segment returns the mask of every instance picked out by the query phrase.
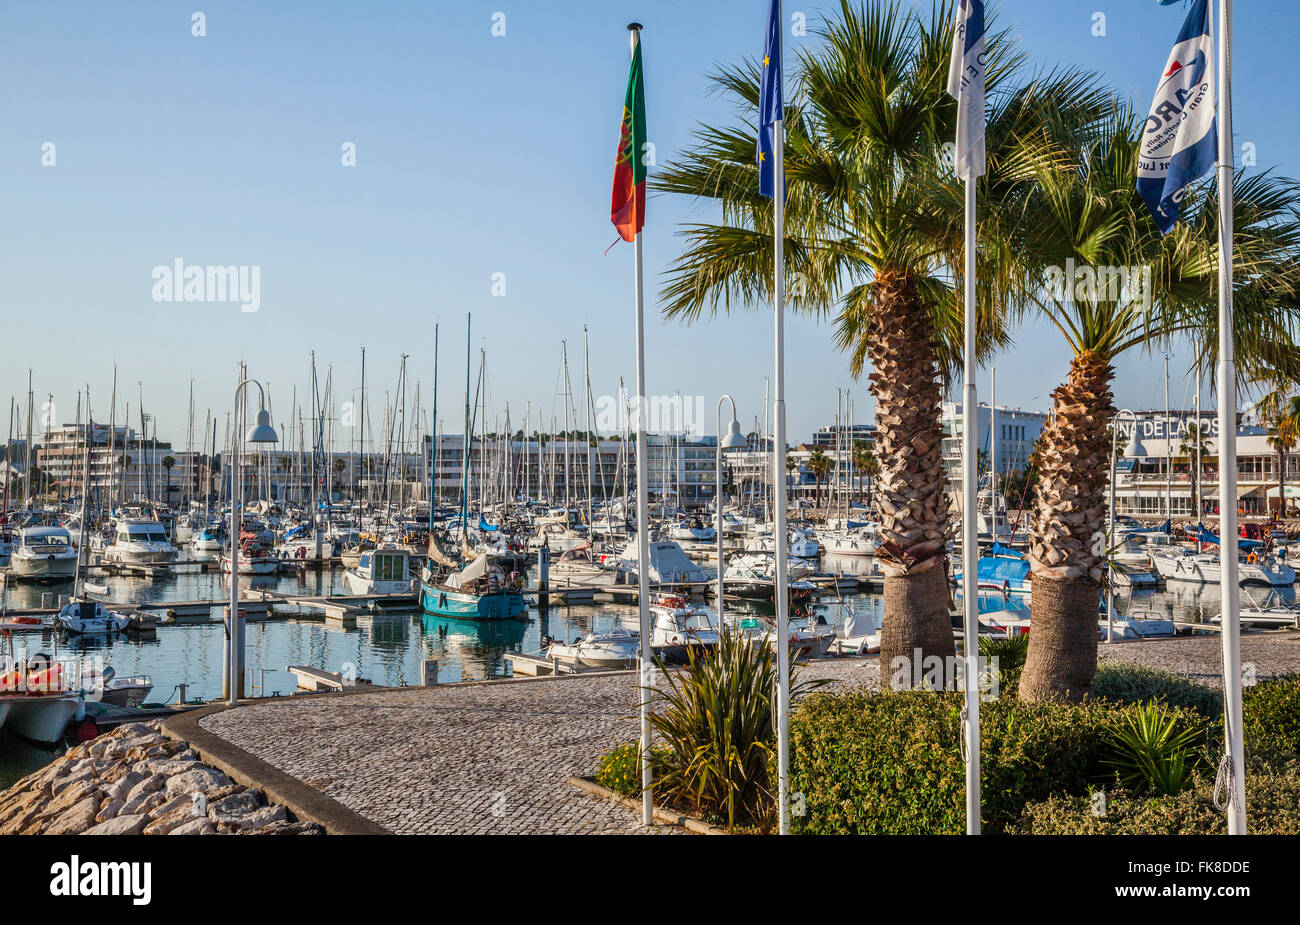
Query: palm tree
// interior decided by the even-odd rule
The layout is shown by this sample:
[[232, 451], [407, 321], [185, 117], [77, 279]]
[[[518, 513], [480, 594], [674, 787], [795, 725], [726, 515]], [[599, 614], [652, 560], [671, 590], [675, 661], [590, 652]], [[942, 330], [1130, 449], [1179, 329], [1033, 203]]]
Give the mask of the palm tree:
[[[784, 249], [791, 310], [829, 319], [856, 376], [869, 364], [879, 430], [874, 451], [881, 465], [877, 486], [885, 592], [881, 659], [953, 655], [955, 647], [948, 611], [946, 548], [950, 533], [940, 414], [943, 381], [960, 366], [962, 334], [961, 296], [953, 288], [963, 254], [963, 186], [944, 159], [954, 133], [956, 103], [946, 93], [954, 9], [951, 0], [937, 3], [928, 17], [896, 0], [841, 1], [838, 17], [819, 28], [821, 45], [801, 58], [786, 97], [786, 175], [788, 182]], [[663, 295], [667, 316], [693, 321], [706, 311], [767, 307], [772, 298], [772, 201], [759, 196], [754, 124], [760, 71], [755, 61], [719, 69], [713, 81], [740, 104], [739, 120], [728, 126], [698, 128], [694, 144], [653, 183], [658, 190], [714, 201], [720, 222], [685, 225], [686, 251], [671, 265]], [[988, 34], [988, 174], [981, 181], [979, 350], [985, 355], [1008, 340], [997, 320], [1020, 285], [1002, 225], [1014, 212], [1047, 127], [1099, 119], [1109, 99], [1089, 74], [1072, 70], [1032, 74], [1014, 40], [1003, 33]]]
[[875, 478], [879, 470], [879, 463], [875, 456], [870, 444], [864, 441], [856, 441], [853, 450], [853, 467], [868, 479], [867, 498], [869, 508], [872, 500]]
[[822, 486], [830, 471], [832, 466], [831, 460], [821, 447], [814, 447], [811, 451], [807, 465], [809, 472], [813, 475], [816, 486], [816, 503], [820, 503], [822, 495]]
[[[1052, 322], [1073, 352], [1067, 379], [1053, 393], [1053, 416], [1043, 431], [1029, 552], [1034, 590], [1030, 613], [1034, 630], [1018, 691], [1022, 700], [1081, 699], [1090, 691], [1097, 661], [1096, 613], [1105, 561], [1105, 493], [1111, 461], [1112, 383], [1116, 359], [1127, 352], [1190, 339], [1202, 369], [1217, 346], [1217, 218], [1214, 198], [1202, 185], [1182, 199], [1184, 224], [1162, 237], [1135, 189], [1138, 145], [1143, 122], [1120, 106], [1076, 150], [1060, 149], [1073, 168], [1037, 168], [1033, 193], [1025, 200], [1022, 223], [1010, 237], [1026, 265], [1037, 262], [1044, 285], [1033, 290], [1024, 308]], [[1237, 180], [1235, 243], [1238, 263], [1234, 338], [1243, 380], [1293, 376], [1297, 366], [1292, 339], [1296, 318], [1297, 248], [1300, 243], [1300, 187], [1265, 174], [1252, 174]], [[1084, 268], [1080, 278], [1066, 280], [1062, 266]], [[1119, 276], [1108, 268], [1132, 268]]]
[[1279, 495], [1278, 520], [1284, 519], [1286, 515], [1285, 477], [1287, 457], [1300, 441], [1300, 396], [1293, 396], [1288, 401], [1283, 411], [1274, 418], [1273, 431], [1268, 438], [1269, 443], [1277, 453], [1278, 471], [1278, 489]]
[[161, 464], [165, 471], [166, 486], [165, 491], [170, 496], [171, 484], [171, 472], [176, 464], [176, 460], [172, 455], [167, 455], [162, 459]]

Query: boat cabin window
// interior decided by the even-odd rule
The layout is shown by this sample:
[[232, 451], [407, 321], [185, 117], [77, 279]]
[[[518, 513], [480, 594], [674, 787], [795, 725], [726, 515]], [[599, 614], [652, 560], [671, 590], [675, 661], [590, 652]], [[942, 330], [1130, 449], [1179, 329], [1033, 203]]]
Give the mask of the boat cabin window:
[[372, 577], [376, 580], [387, 581], [399, 581], [408, 579], [406, 557], [398, 555], [375, 555], [375, 566]]
[[69, 538], [59, 534], [44, 534], [26, 537], [25, 544], [29, 546], [52, 546], [65, 547], [69, 545]]

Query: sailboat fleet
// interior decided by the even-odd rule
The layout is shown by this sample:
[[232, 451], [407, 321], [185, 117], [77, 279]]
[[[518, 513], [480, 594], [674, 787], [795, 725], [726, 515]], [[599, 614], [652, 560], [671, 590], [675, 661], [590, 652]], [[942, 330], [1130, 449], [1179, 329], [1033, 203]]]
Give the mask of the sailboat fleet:
[[[576, 391], [569, 380], [567, 344], [561, 344], [558, 405], [549, 423], [530, 401], [521, 416], [490, 413], [486, 349], [474, 360], [467, 332], [462, 436], [448, 438], [440, 425], [436, 370], [429, 410], [423, 409], [418, 382], [410, 402], [406, 355], [398, 363], [397, 383], [375, 414], [364, 347], [355, 426], [346, 434], [336, 431], [338, 398], [332, 368], [321, 380], [313, 354], [307, 391], [292, 390], [282, 449], [246, 451], [241, 485], [220, 465], [240, 428], [230, 420], [223, 454], [215, 414], [199, 422], [192, 405], [184, 455], [187, 474], [180, 495], [159, 476], [165, 453], [143, 435], [153, 420], [142, 412], [143, 390], [136, 397], [140, 431], [117, 425], [117, 376], [108, 427], [92, 422], [88, 391], [71, 435], [82, 458], [50, 498], [49, 486], [23, 485], [21, 505], [7, 483], [0, 518], [0, 563], [6, 582], [73, 585], [49, 621], [0, 613], [4, 625], [35, 619], [70, 636], [111, 637], [131, 630], [130, 620], [91, 573], [160, 577], [177, 569], [210, 566], [229, 580], [341, 567], [341, 584], [354, 597], [406, 600], [432, 620], [478, 622], [527, 620], [536, 597], [550, 590], [632, 595], [639, 585], [642, 559], [634, 506], [628, 502], [635, 472], [634, 443], [625, 429], [613, 447], [594, 438], [590, 372]], [[653, 652], [670, 664], [706, 653], [718, 644], [720, 625], [700, 601], [715, 594], [719, 571], [735, 629], [775, 646], [776, 522], [769, 480], [741, 474], [729, 495], [686, 504], [674, 465], [657, 459], [645, 561]], [[839, 636], [827, 622], [826, 602], [859, 587], [883, 541], [870, 504], [853, 497], [838, 467], [851, 464], [851, 413], [837, 416], [833, 444], [837, 470], [824, 505], [786, 525], [786, 577], [793, 614], [787, 641], [801, 657], [877, 651], [880, 629], [871, 619], [851, 614]], [[1022, 515], [1010, 511], [998, 472], [988, 471], [978, 489], [978, 592], [1000, 600], [980, 615], [982, 631], [1005, 635], [1027, 632], [1030, 580]], [[1110, 578], [1115, 587], [1212, 584], [1220, 579], [1220, 540], [1199, 524], [1181, 541], [1167, 522], [1157, 528], [1119, 517]], [[618, 625], [566, 639], [541, 638], [541, 655], [585, 668], [627, 668], [636, 662], [642, 633]], [[1277, 589], [1291, 586], [1296, 574], [1267, 541], [1239, 541], [1241, 582]], [[1099, 626], [1117, 638], [1146, 639], [1174, 633], [1168, 617], [1133, 608], [1109, 620], [1099, 607]], [[110, 665], [93, 678], [99, 696], [137, 705], [151, 686], [148, 677], [115, 678]], [[41, 659], [10, 652], [3, 659], [9, 686], [24, 686], [28, 676], [55, 677]], [[1274, 626], [1296, 619], [1294, 605], [1272, 600], [1242, 610], [1245, 622]], [[49, 728], [76, 714], [76, 691], [54, 687]], [[956, 595], [964, 590], [959, 544], [949, 544], [950, 579]], [[0, 688], [0, 714], [23, 726], [22, 713]], [[243, 496], [241, 523], [231, 536], [231, 494]], [[821, 570], [829, 562], [865, 563], [835, 576]], [[660, 454], [665, 460], [682, 451], [670, 436]], [[14, 458], [12, 402], [10, 458]]]

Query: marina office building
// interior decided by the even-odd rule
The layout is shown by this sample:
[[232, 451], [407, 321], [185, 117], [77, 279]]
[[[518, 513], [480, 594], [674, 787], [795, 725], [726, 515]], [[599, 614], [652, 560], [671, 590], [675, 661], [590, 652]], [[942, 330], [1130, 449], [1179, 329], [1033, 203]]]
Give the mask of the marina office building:
[[[1117, 458], [1116, 513], [1155, 522], [1164, 518], [1193, 518], [1198, 507], [1195, 498], [1196, 449], [1200, 445], [1201, 517], [1216, 520], [1219, 507], [1218, 487], [1219, 471], [1217, 415], [1212, 412], [1173, 411], [1166, 420], [1164, 411], [1138, 413], [1139, 456]], [[1267, 428], [1249, 422], [1239, 413], [1237, 427], [1237, 509], [1245, 516], [1275, 516], [1281, 511], [1293, 515], [1300, 507], [1300, 447], [1293, 447], [1280, 457]], [[1133, 424], [1126, 418], [1120, 422], [1119, 452], [1124, 453]], [[1279, 476], [1285, 484], [1286, 496], [1284, 509], [1279, 501]]]

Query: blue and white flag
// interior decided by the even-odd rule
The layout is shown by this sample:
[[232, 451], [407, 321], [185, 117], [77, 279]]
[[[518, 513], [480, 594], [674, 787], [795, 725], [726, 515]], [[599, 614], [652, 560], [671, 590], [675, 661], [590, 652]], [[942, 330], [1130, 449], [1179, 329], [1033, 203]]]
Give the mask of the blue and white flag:
[[954, 166], [956, 174], [963, 179], [984, 175], [986, 165], [985, 140], [985, 21], [983, 0], [960, 0], [957, 9], [947, 92], [958, 101], [958, 109]]
[[757, 159], [760, 169], [760, 194], [767, 197], [774, 196], [775, 158], [784, 152], [775, 151], [775, 122], [784, 120], [782, 76], [782, 42], [780, 8], [780, 0], [771, 0], [766, 33], [760, 88], [759, 121]]
[[1214, 49], [1208, 0], [1193, 0], [1188, 16], [1172, 50], [1154, 96], [1139, 148], [1137, 190], [1148, 206], [1161, 232], [1168, 233], [1177, 222], [1185, 188], [1214, 167], [1217, 149], [1213, 62]]

